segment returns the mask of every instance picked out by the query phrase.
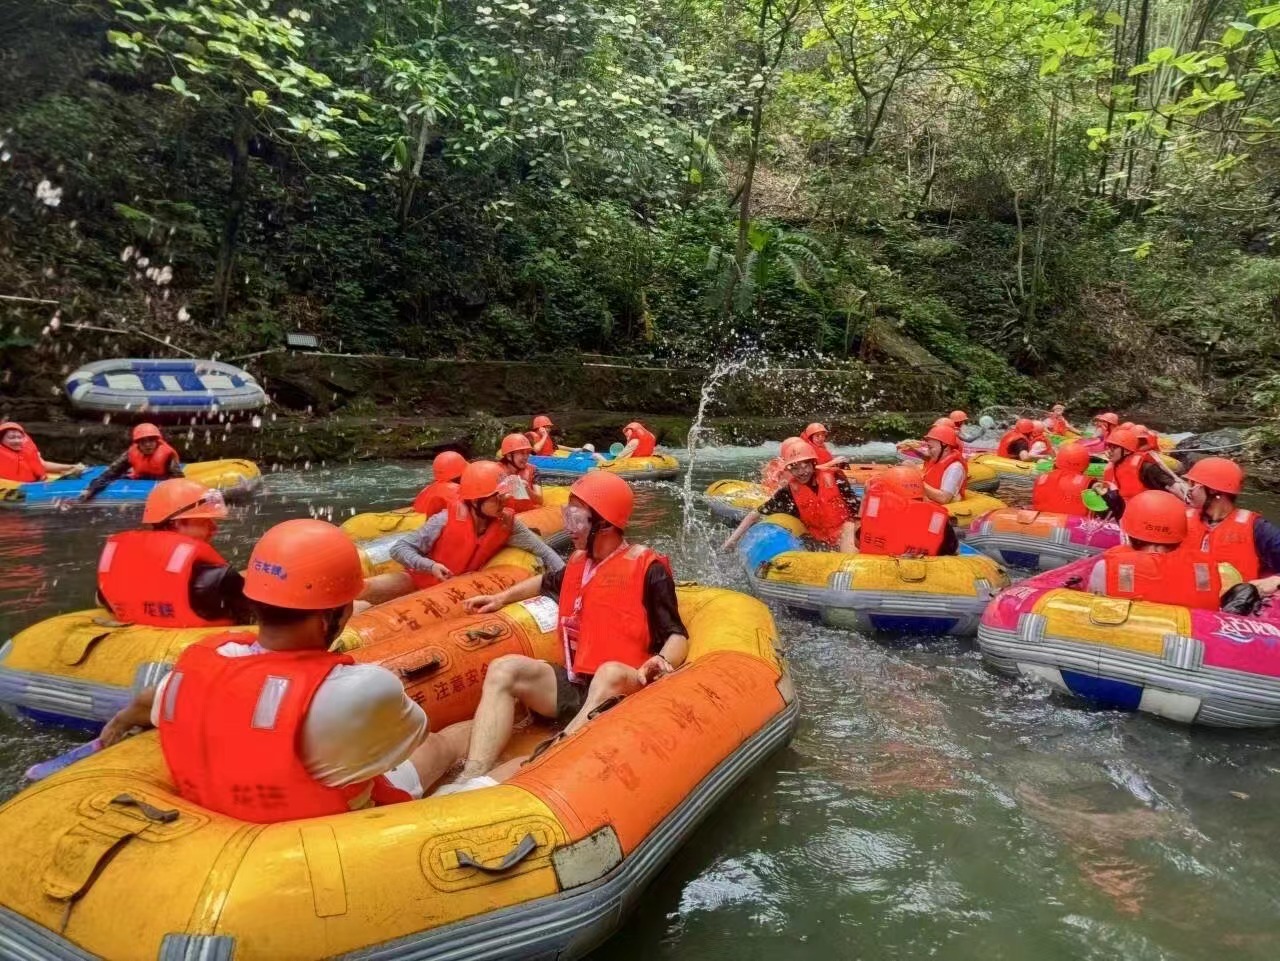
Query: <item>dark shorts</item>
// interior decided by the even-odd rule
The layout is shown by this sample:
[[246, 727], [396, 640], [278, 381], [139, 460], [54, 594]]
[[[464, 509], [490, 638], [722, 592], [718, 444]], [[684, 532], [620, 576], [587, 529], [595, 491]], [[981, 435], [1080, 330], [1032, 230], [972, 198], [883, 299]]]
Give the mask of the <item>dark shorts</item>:
[[570, 679], [565, 667], [553, 665], [556, 681], [556, 715], [552, 720], [565, 724], [578, 714], [585, 702], [590, 679], [580, 676], [575, 680]]

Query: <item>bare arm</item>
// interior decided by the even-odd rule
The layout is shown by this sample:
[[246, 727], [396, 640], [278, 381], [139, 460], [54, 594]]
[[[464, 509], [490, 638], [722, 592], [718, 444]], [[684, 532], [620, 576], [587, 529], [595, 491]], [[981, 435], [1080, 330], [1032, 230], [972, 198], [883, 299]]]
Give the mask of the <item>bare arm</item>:
[[465, 600], [464, 605], [468, 613], [493, 613], [510, 604], [535, 597], [541, 594], [543, 575], [537, 574], [515, 584], [503, 591], [490, 595], [479, 595]]
[[151, 726], [151, 712], [157, 690], [156, 685], [141, 690], [131, 703], [117, 713], [103, 728], [100, 737], [104, 747], [109, 746], [121, 740], [134, 728], [147, 728]]
[[723, 543], [721, 550], [725, 552], [732, 550], [746, 533], [762, 519], [763, 515], [758, 511], [752, 511], [742, 520], [738, 526]]

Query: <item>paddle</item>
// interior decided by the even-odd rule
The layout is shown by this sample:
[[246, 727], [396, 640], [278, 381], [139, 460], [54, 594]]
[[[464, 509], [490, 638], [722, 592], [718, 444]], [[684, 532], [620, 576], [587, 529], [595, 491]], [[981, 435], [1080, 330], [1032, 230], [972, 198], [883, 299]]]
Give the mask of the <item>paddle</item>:
[[27, 781], [36, 782], [62, 770], [74, 763], [103, 750], [103, 745], [100, 738], [96, 738], [51, 759], [35, 764], [28, 768], [24, 775]]
[[1090, 511], [1097, 512], [1105, 512], [1109, 510], [1109, 506], [1104, 498], [1092, 489], [1087, 489], [1081, 493], [1082, 502]]

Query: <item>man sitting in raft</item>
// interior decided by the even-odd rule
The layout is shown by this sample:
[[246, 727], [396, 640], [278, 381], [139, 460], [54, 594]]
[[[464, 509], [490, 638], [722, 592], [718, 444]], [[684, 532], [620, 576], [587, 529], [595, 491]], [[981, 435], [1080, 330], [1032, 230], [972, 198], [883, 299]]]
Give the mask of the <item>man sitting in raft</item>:
[[919, 470], [909, 466], [898, 466], [889, 469], [869, 484], [862, 506], [859, 533], [860, 553], [887, 556], [930, 556], [953, 555], [958, 552], [959, 542], [950, 515], [945, 507], [925, 499], [923, 478]]
[[500, 465], [492, 461], [477, 461], [467, 465], [460, 480], [457, 498], [443, 510], [431, 515], [422, 526], [396, 542], [389, 553], [405, 570], [371, 577], [360, 600], [376, 604], [434, 585], [457, 575], [479, 570], [504, 547], [517, 547], [534, 554], [548, 571], [559, 571], [564, 565], [563, 560], [503, 505], [505, 473]]
[[623, 430], [625, 445], [622, 451], [618, 453], [615, 459], [652, 457], [656, 448], [656, 436], [642, 424], [636, 420], [625, 426]]
[[1036, 460], [1040, 455], [1033, 451], [1033, 446], [1037, 441], [1037, 430], [1035, 422], [1028, 418], [1019, 418], [1013, 427], [1001, 437], [996, 450], [997, 456], [1023, 461]]
[[1084, 473], [1090, 463], [1090, 453], [1080, 441], [1066, 443], [1059, 449], [1052, 469], [1036, 478], [1032, 490], [1032, 506], [1035, 511], [1081, 516], [1089, 515], [1090, 511], [1083, 501], [1083, 493], [1090, 488], [1091, 479]]
[[1225, 458], [1209, 457], [1196, 462], [1184, 476], [1191, 485], [1189, 500], [1192, 509], [1188, 513], [1188, 540], [1220, 562], [1229, 563], [1265, 597], [1275, 594], [1280, 583], [1280, 528], [1256, 513], [1236, 506], [1236, 500], [1243, 488], [1245, 476], [1241, 466]]
[[500, 448], [500, 463], [505, 475], [504, 490], [508, 498], [508, 507], [517, 514], [543, 505], [543, 496], [536, 469], [528, 462], [533, 451], [528, 439], [523, 433], [512, 433], [503, 438]]
[[1126, 504], [1140, 493], [1150, 490], [1165, 490], [1179, 481], [1167, 468], [1153, 460], [1153, 455], [1142, 447], [1136, 428], [1121, 425], [1110, 432], [1106, 440], [1105, 456], [1109, 462], [1102, 481], [1093, 483], [1093, 490], [1106, 500], [1109, 515], [1118, 518], [1122, 517], [1126, 509]]
[[823, 424], [814, 422], [808, 425], [800, 437], [810, 444], [817, 456], [817, 467], [824, 469], [830, 469], [842, 466], [848, 462], [848, 458], [842, 456], [838, 457], [827, 448], [826, 444], [829, 437], [829, 433]]
[[952, 425], [938, 422], [925, 434], [925, 455], [923, 467], [924, 496], [931, 501], [944, 505], [957, 500], [963, 500], [967, 493], [967, 467], [958, 433]]
[[157, 483], [144, 504], [143, 529], [115, 534], [108, 537], [98, 563], [97, 580], [99, 599], [121, 623], [173, 628], [182, 628], [249, 623], [251, 614], [243, 595], [243, 579], [210, 544], [227, 512], [221, 493], [182, 477]]
[[1080, 433], [1065, 419], [1065, 406], [1060, 403], [1055, 403], [1048, 415], [1044, 418], [1045, 428], [1049, 433], [1059, 436], [1063, 436], [1069, 433]]
[[566, 668], [522, 655], [506, 655], [493, 661], [485, 677], [481, 699], [473, 720], [465, 764], [454, 782], [464, 789], [492, 784], [489, 775], [512, 734], [517, 702], [546, 719], [567, 722], [566, 734], [581, 728], [595, 709], [609, 698], [629, 695], [682, 666], [689, 652], [688, 632], [680, 618], [673, 577], [668, 560], [645, 546], [629, 544], [624, 534], [635, 503], [631, 489], [620, 477], [606, 473], [590, 473], [574, 482], [563, 515], [575, 549], [566, 568], [529, 578], [498, 594], [473, 597], [465, 605], [473, 613], [491, 613], [509, 604], [541, 595], [559, 598], [559, 627], [565, 647]]
[[1223, 585], [1216, 558], [1198, 549], [1198, 544], [1185, 544], [1188, 532], [1186, 504], [1166, 491], [1147, 490], [1138, 494], [1130, 501], [1120, 523], [1129, 543], [1105, 551], [1090, 572], [1088, 588], [1091, 592], [1108, 596], [1210, 610], [1219, 609]]
[[183, 473], [178, 452], [165, 441], [158, 427], [149, 423], [143, 423], [133, 427], [130, 446], [99, 475], [92, 480], [79, 498], [80, 503], [90, 501], [115, 480], [123, 476], [137, 480], [159, 480], [182, 477]]
[[0, 479], [20, 483], [45, 481], [51, 472], [71, 479], [77, 476], [86, 468], [81, 464], [66, 464], [45, 460], [34, 441], [19, 423], [11, 422], [0, 423]]
[[1095, 436], [1105, 441], [1112, 430], [1120, 426], [1120, 422], [1117, 415], [1112, 412], [1103, 412], [1094, 417], [1092, 423], [1095, 432]]
[[460, 453], [451, 450], [442, 452], [433, 459], [432, 468], [432, 482], [416, 495], [412, 507], [414, 511], [429, 517], [444, 509], [457, 496], [459, 480], [466, 468], [468, 462]]
[[534, 436], [530, 438], [533, 453], [538, 456], [551, 456], [555, 454], [558, 446], [553, 436], [556, 429], [551, 419], [545, 415], [536, 415], [532, 422]]
[[793, 437], [783, 441], [778, 461], [789, 476], [788, 481], [762, 505], [747, 515], [722, 546], [722, 551], [729, 552], [747, 531], [763, 517], [775, 514], [790, 514], [803, 522], [810, 537], [843, 553], [857, 553], [857, 526], [855, 521], [861, 505], [845, 477], [839, 471], [817, 470], [817, 455], [811, 445], [801, 438]]
[[262, 823], [312, 818], [417, 798], [456, 761], [465, 745], [444, 735], [429, 735], [426, 715], [408, 696], [399, 677], [378, 665], [354, 664], [349, 656], [327, 651], [346, 623], [365, 582], [356, 546], [337, 528], [321, 520], [297, 519], [272, 527], [252, 549], [243, 592], [253, 603], [259, 632], [223, 632], [187, 648], [158, 686], [146, 689], [103, 728], [102, 741], [109, 746], [135, 727], [158, 726], [161, 748], [179, 794], [202, 807], [249, 822]]

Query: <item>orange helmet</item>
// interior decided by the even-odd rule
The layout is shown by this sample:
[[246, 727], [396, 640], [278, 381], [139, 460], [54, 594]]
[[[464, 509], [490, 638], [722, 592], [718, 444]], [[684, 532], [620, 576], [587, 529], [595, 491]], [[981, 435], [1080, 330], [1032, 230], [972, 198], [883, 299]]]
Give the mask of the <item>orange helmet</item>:
[[965, 411], [956, 409], [951, 412], [948, 419], [955, 425], [958, 426], [967, 422], [970, 419]]
[[634, 494], [625, 480], [615, 474], [602, 471], [590, 471], [573, 483], [569, 493], [580, 500], [605, 521], [616, 528], [625, 529], [633, 510]]
[[1035, 429], [1035, 424], [1031, 419], [1025, 418], [1019, 418], [1014, 425], [1014, 429], [1020, 434], [1030, 436]]
[[812, 446], [803, 438], [791, 437], [782, 442], [779, 459], [785, 469], [804, 461], [817, 461], [817, 455]]
[[1158, 437], [1154, 432], [1144, 425], [1137, 425], [1134, 429], [1137, 436], [1140, 450], [1154, 450], [1158, 448]]
[[1245, 477], [1243, 469], [1237, 464], [1229, 459], [1218, 457], [1209, 457], [1196, 462], [1185, 475], [1185, 479], [1201, 485], [1213, 491], [1235, 496], [1242, 492]]
[[1099, 422], [1107, 424], [1111, 427], [1116, 427], [1120, 425], [1118, 417], [1115, 413], [1109, 412], [1105, 412], [1097, 415], [1093, 418], [1094, 422]]
[[181, 519], [224, 519], [227, 515], [227, 510], [221, 492], [211, 490], [201, 483], [185, 478], [173, 478], [158, 483], [146, 498], [142, 521], [147, 524], [158, 524]]
[[949, 417], [940, 417], [935, 420], [932, 426], [936, 427], [940, 426], [945, 427], [955, 427], [956, 425], [954, 421]]
[[8, 431], [15, 430], [26, 436], [26, 431], [20, 424], [10, 421], [0, 423], [0, 436], [1, 436]]
[[925, 435], [925, 439], [935, 440], [944, 445], [958, 449], [960, 445], [960, 440], [953, 424], [941, 421], [935, 423]]
[[1065, 444], [1058, 451], [1054, 463], [1054, 467], [1065, 472], [1075, 474], [1083, 473], [1090, 463], [1090, 455], [1088, 449], [1079, 441]]
[[539, 415], [533, 418], [532, 426], [534, 430], [543, 429], [550, 429], [554, 427], [552, 420], [547, 415]]
[[506, 475], [499, 463], [493, 461], [479, 460], [468, 464], [461, 476], [458, 495], [461, 499], [470, 501], [481, 500], [497, 495]]
[[452, 482], [458, 480], [466, 468], [468, 462], [458, 451], [446, 450], [435, 456], [432, 463], [433, 480], [439, 482]]
[[629, 438], [633, 432], [644, 430], [643, 424], [634, 421], [627, 424], [623, 429], [623, 434]]
[[808, 425], [804, 430], [801, 436], [805, 441], [810, 441], [813, 435], [820, 433], [825, 434], [829, 433], [826, 427], [820, 423], [815, 422]]
[[149, 423], [141, 423], [134, 427], [131, 434], [131, 440], [134, 442], [148, 438], [153, 438], [160, 439], [162, 436], [161, 432], [156, 425]]
[[532, 451], [532, 446], [528, 438], [522, 433], [512, 433], [505, 436], [501, 442], [500, 451], [500, 456], [505, 457], [520, 451]]
[[1182, 500], [1167, 491], [1149, 490], [1138, 494], [1128, 501], [1121, 522], [1121, 529], [1132, 538], [1158, 544], [1180, 544], [1187, 536], [1187, 509]]
[[251, 554], [244, 577], [244, 595], [251, 600], [283, 608], [298, 610], [325, 610], [344, 607], [356, 599], [364, 589], [364, 578], [359, 554], [354, 544], [339, 528], [319, 519], [296, 519], [283, 522], [270, 529], [256, 544]]
[[1107, 446], [1115, 446], [1132, 453], [1136, 453], [1139, 449], [1139, 438], [1135, 430], [1131, 427], [1126, 427], [1122, 425], [1112, 430], [1107, 437], [1105, 442]]
[[893, 467], [883, 473], [878, 480], [881, 484], [912, 499], [919, 499], [924, 497], [923, 475], [919, 470], [913, 467], [903, 465]]
[[1134, 422], [1131, 421], [1127, 421], [1120, 424], [1119, 427], [1125, 429], [1133, 430], [1136, 426]]

